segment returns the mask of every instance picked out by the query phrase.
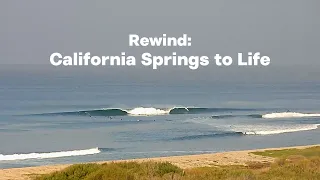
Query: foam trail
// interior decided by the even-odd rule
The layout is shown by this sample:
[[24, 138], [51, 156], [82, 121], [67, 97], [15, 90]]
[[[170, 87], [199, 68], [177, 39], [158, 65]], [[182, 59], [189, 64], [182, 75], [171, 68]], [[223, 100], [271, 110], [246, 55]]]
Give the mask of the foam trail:
[[302, 127], [291, 128], [285, 129], [272, 130], [258, 131], [251, 131], [243, 132], [244, 135], [266, 135], [277, 134], [293, 132], [304, 131], [317, 129], [320, 124], [313, 124], [308, 126]]
[[22, 154], [4, 155], [0, 154], [0, 161], [8, 161], [17, 160], [36, 159], [42, 159], [53, 158], [64, 157], [75, 156], [79, 156], [88, 155], [97, 154], [101, 152], [99, 149], [100, 148], [93, 148], [91, 149], [82, 150], [64, 151], [58, 152], [40, 153], [36, 153]]
[[320, 114], [308, 114], [293, 112], [284, 112], [280, 113], [274, 113], [266, 114], [262, 115], [262, 118], [270, 118], [268, 119], [275, 118], [291, 118], [308, 117], [320, 117]]

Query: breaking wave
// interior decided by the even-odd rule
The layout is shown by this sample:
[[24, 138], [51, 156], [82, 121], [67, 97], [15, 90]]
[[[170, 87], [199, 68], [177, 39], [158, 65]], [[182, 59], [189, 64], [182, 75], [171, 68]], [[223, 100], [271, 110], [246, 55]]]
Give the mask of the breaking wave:
[[224, 131], [207, 134], [190, 135], [186, 136], [178, 137], [170, 139], [171, 140], [190, 140], [208, 138], [212, 138], [230, 136], [238, 136], [257, 135], [269, 135], [285, 133], [295, 132], [311, 130], [317, 129], [320, 124], [313, 124], [309, 125], [298, 127], [285, 128], [281, 128], [270, 130], [270, 128], [266, 128], [266, 130], [262, 130], [242, 131]]
[[91, 155], [100, 153], [102, 151], [98, 148], [94, 148], [90, 149], [81, 150], [65, 151], [57, 152], [39, 153], [34, 153], [22, 154], [18, 154], [6, 155], [0, 154], [0, 161], [8, 161], [17, 160], [36, 159], [43, 159], [54, 158], [65, 157], [76, 156]]
[[237, 112], [253, 111], [257, 111], [258, 109], [233, 108], [210, 108], [188, 107], [181, 107], [165, 108], [143, 107], [135, 107], [137, 108], [130, 109], [112, 108], [92, 110], [87, 110], [67, 112], [48, 113], [38, 114], [32, 114], [35, 115], [56, 115], [65, 116], [69, 115], [86, 116], [148, 116], [167, 115], [190, 114], [200, 114], [211, 113], [216, 114], [211, 116], [212, 119], [225, 119], [238, 117], [259, 118], [271, 119], [280, 118], [291, 118], [314, 117], [320, 117], [320, 113], [310, 113], [288, 112], [276, 112], [264, 114], [234, 114]]
[[320, 117], [320, 114], [318, 113], [307, 113], [289, 112], [280, 112], [282, 113], [277, 113], [259, 114], [241, 115], [215, 115], [211, 116], [211, 118], [216, 119], [224, 119], [238, 117], [242, 117], [259, 118], [271, 119], [282, 118], [295, 118], [312, 117]]
[[308, 117], [320, 117], [320, 114], [303, 113], [291, 112], [283, 112], [279, 113], [271, 113], [262, 115], [262, 118], [291, 118]]
[[202, 113], [219, 112], [245, 111], [249, 110], [253, 110], [251, 109], [247, 109], [225, 108], [208, 108], [186, 107], [176, 107], [167, 109], [165, 108], [142, 107], [141, 107], [135, 107], [137, 108], [130, 109], [110, 108], [106, 109], [94, 110], [76, 111], [72, 112], [63, 112], [53, 113], [37, 114], [40, 115], [70, 115], [91, 116], [128, 116], [126, 115], [133, 116], [149, 116], [159, 115], [180, 114], [198, 114]]
[[245, 135], [267, 135], [276, 134], [287, 133], [294, 132], [305, 131], [317, 129], [320, 124], [310, 124], [312, 125], [308, 125], [300, 127], [296, 127], [280, 129], [270, 130], [265, 130], [251, 131], [241, 132]]

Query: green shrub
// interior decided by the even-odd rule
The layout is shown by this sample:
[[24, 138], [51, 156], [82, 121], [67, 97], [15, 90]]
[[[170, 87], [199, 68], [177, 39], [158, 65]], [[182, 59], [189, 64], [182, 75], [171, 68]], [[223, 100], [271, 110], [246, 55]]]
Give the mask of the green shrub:
[[45, 180], [76, 180], [83, 179], [90, 174], [96, 171], [100, 168], [100, 165], [96, 164], [76, 164], [78, 165], [73, 165], [60, 172], [56, 172], [49, 175], [45, 175], [38, 178], [38, 179]]
[[273, 157], [280, 157], [284, 158], [291, 155], [299, 155], [307, 157], [318, 156], [320, 156], [320, 146], [313, 146], [315, 147], [311, 147], [304, 149], [295, 149], [295, 148], [279, 150], [268, 150], [264, 151], [252, 152], [252, 154], [264, 156]]
[[166, 162], [164, 163], [157, 163], [156, 170], [156, 174], [160, 176], [163, 176], [164, 174], [173, 173], [181, 174], [183, 172], [181, 168], [180, 170], [180, 168], [176, 166], [171, 164], [172, 163]]

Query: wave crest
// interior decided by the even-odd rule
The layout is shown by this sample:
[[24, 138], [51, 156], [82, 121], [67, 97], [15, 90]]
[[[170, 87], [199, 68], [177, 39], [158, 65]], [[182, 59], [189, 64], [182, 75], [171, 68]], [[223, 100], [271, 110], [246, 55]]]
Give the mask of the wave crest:
[[313, 124], [309, 125], [301, 127], [296, 127], [280, 129], [272, 130], [263, 130], [255, 131], [251, 131], [241, 132], [245, 135], [269, 135], [276, 134], [287, 133], [294, 132], [305, 131], [317, 129], [320, 124]]
[[275, 118], [291, 118], [308, 117], [320, 117], [320, 114], [303, 113], [291, 112], [282, 112], [280, 113], [271, 113], [262, 115], [262, 118], [270, 118], [268, 119]]
[[220, 132], [209, 134], [203, 134], [193, 135], [178, 137], [170, 139], [171, 140], [191, 140], [195, 139], [210, 138], [218, 137], [233, 136], [240, 136], [245, 134], [241, 132], [235, 132], [229, 131], [231, 132]]
[[238, 131], [226, 131], [209, 134], [205, 134], [191, 135], [173, 138], [169, 140], [190, 140], [208, 138], [212, 138], [230, 136], [237, 136], [256, 135], [270, 135], [286, 133], [304, 131], [317, 129], [320, 124], [312, 124], [310, 125], [301, 127], [283, 128], [285, 129], [268, 130], [271, 128], [267, 128], [266, 130]]
[[126, 112], [130, 115], [160, 115], [169, 114], [170, 111], [162, 110], [163, 109], [149, 108], [139, 107], [128, 111]]

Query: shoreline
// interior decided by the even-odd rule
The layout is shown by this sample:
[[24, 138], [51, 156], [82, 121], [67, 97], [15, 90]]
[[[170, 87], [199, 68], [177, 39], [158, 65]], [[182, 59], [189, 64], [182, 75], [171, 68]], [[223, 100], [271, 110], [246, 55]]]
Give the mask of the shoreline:
[[[275, 158], [256, 155], [252, 154], [251, 152], [263, 151], [268, 150], [296, 149], [304, 149], [309, 147], [320, 146], [320, 144], [313, 144], [315, 145], [295, 146], [275, 148], [256, 149], [236, 151], [230, 151], [214, 153], [206, 154], [188, 155], [176, 156], [160, 157], [148, 158], [136, 159], [120, 160], [106, 161], [90, 162], [80, 163], [78, 164], [94, 163], [103, 164], [101, 163], [124, 162], [132, 161], [139, 162], [153, 161], [160, 162], [169, 162], [183, 169], [186, 169], [196, 167], [200, 167], [226, 165], [246, 165], [247, 162], [273, 162]], [[30, 176], [37, 174], [46, 174], [61, 170], [74, 164], [60, 164], [56, 165], [37, 166], [31, 167], [16, 168], [0, 169], [0, 180], [26, 180], [31, 179]]]

